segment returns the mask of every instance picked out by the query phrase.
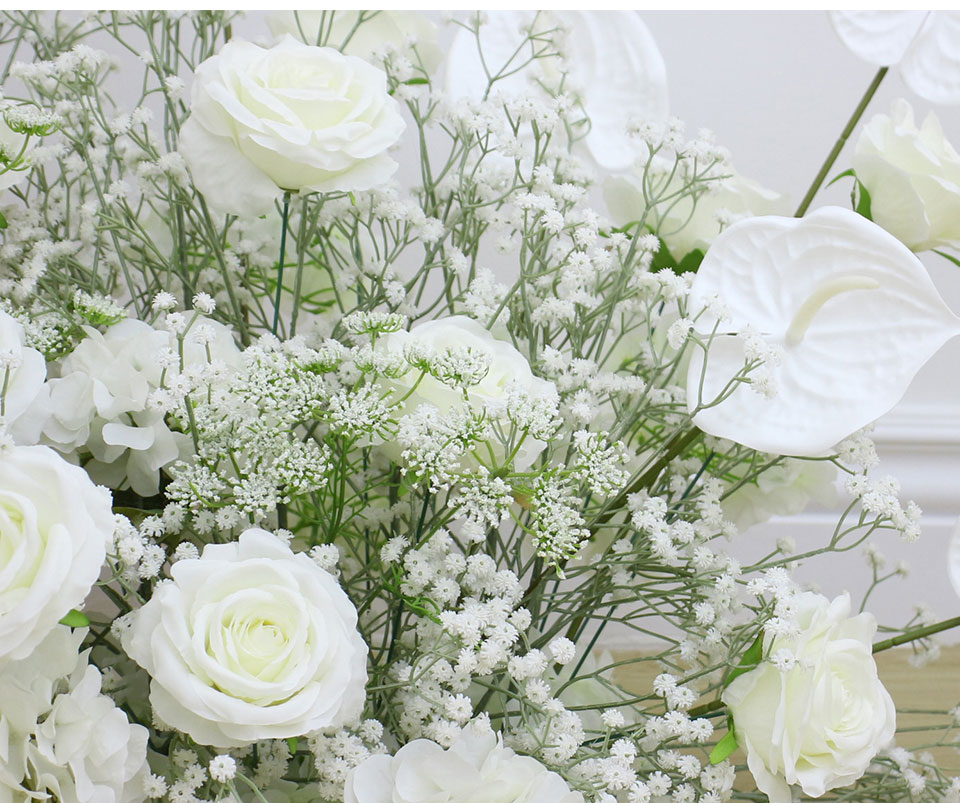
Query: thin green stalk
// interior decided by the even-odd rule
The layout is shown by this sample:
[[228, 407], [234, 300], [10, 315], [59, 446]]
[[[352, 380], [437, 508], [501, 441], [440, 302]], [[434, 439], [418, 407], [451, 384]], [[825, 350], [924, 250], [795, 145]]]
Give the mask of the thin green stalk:
[[879, 87], [889, 68], [881, 67], [874, 77], [833, 147], [828, 156], [800, 204], [794, 216], [801, 217], [805, 214], [847, 141]]
[[276, 336], [278, 331], [280, 312], [280, 303], [283, 287], [283, 277], [285, 256], [286, 240], [288, 226], [289, 208], [291, 192], [286, 190], [283, 195], [282, 225], [277, 283], [275, 299], [275, 307], [272, 328], [272, 333]]

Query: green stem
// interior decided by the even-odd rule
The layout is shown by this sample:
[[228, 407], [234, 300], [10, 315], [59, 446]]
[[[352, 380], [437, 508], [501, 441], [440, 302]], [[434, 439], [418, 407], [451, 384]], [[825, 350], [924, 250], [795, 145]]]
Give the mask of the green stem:
[[884, 651], [893, 647], [930, 636], [955, 627], [960, 626], [960, 617], [955, 617], [950, 619], [929, 625], [874, 644], [872, 650], [874, 654]]
[[288, 226], [288, 220], [291, 191], [285, 191], [283, 195], [282, 225], [277, 284], [274, 315], [272, 327], [272, 333], [276, 336], [278, 332], [280, 309], [280, 301], [283, 288], [282, 284], [285, 258], [286, 239]]
[[823, 164], [820, 170], [800, 204], [794, 216], [801, 217], [805, 214], [847, 141], [879, 87], [889, 68], [881, 67], [877, 72]]

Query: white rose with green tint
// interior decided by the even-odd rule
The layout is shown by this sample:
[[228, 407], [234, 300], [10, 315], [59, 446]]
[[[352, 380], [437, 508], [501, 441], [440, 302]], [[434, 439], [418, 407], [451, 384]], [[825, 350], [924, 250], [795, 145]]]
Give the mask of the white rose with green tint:
[[53, 450], [43, 446], [23, 446], [0, 450], [0, 660], [26, 658], [68, 612], [82, 604], [99, 575], [114, 528], [111, 495], [107, 490], [94, 484], [82, 469], [67, 462]]
[[333, 576], [316, 565], [305, 553], [294, 553], [282, 541], [264, 530], [250, 529], [241, 534], [238, 542], [206, 545], [200, 558], [178, 561], [171, 569], [172, 581], [159, 584], [150, 600], [136, 614], [122, 641], [125, 649], [151, 676], [150, 700], [156, 715], [170, 726], [185, 733], [199, 743], [220, 748], [238, 746], [265, 739], [289, 738], [322, 728], [342, 726], [358, 718], [365, 701], [367, 647], [357, 631], [357, 611]]
[[947, 139], [937, 115], [930, 111], [918, 128], [911, 105], [902, 98], [893, 102], [890, 114], [877, 114], [865, 125], [857, 142], [852, 162], [857, 178], [869, 193], [871, 218], [914, 251], [960, 246], [960, 155]]
[[385, 151], [397, 142], [405, 127], [397, 102], [388, 94], [386, 73], [359, 58], [345, 55], [333, 48], [306, 45], [288, 35], [272, 48], [263, 48], [246, 41], [232, 41], [197, 68], [191, 93], [191, 115], [180, 131], [179, 148], [191, 171], [195, 184], [210, 204], [220, 211], [247, 217], [267, 213], [284, 191], [300, 192], [361, 191], [385, 182], [398, 167]]
[[896, 727], [894, 703], [879, 679], [871, 644], [877, 628], [875, 617], [867, 612], [852, 617], [850, 599], [847, 593], [831, 601], [819, 594], [805, 593], [798, 596], [795, 620], [800, 630], [797, 636], [778, 636], [765, 648], [765, 654], [778, 657], [779, 666], [766, 659], [755, 668], [735, 678], [721, 696], [733, 717], [738, 742], [747, 754], [747, 764], [759, 788], [774, 803], [791, 803], [790, 785], [800, 786], [805, 795], [816, 798], [830, 790], [852, 784], [861, 777], [876, 754], [892, 740]]

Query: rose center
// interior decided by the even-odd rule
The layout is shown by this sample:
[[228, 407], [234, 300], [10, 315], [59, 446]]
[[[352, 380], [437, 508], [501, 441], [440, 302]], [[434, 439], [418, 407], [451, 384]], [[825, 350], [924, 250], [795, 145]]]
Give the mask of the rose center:
[[803, 302], [797, 311], [786, 332], [785, 339], [788, 345], [795, 346], [801, 342], [817, 313], [829, 300], [840, 294], [857, 290], [874, 290], [880, 288], [880, 283], [871, 277], [860, 275], [849, 275], [824, 282]]

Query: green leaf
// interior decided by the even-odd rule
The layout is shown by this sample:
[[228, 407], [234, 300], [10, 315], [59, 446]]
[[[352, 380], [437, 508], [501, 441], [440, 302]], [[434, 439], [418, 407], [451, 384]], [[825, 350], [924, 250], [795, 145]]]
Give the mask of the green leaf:
[[288, 747], [291, 755], [295, 755], [297, 751], [298, 743], [298, 737], [294, 736], [295, 737], [289, 737], [286, 741]]
[[720, 763], [730, 756], [739, 747], [734, 730], [731, 726], [730, 728], [721, 740], [715, 746], [711, 752], [709, 758], [710, 764], [713, 765]]
[[731, 671], [724, 683], [724, 687], [727, 687], [733, 680], [755, 668], [760, 662], [762, 658], [763, 642], [763, 632], [761, 631], [753, 643], [744, 654], [738, 666]]
[[704, 252], [698, 249], [697, 248], [685, 255], [676, 268], [676, 273], [681, 274], [689, 272], [695, 272], [699, 269], [704, 257]]
[[855, 176], [855, 173], [853, 169], [849, 169], [844, 171], [836, 176], [829, 182], [824, 186], [827, 187], [831, 186], [835, 183], [841, 179], [846, 177]]
[[661, 238], [659, 247], [651, 262], [651, 272], [655, 272], [666, 268], [673, 269], [677, 268], [677, 262], [671, 254], [664, 241]]
[[72, 628], [85, 627], [90, 625], [90, 620], [84, 613], [76, 609], [72, 609], [60, 620], [60, 624], [66, 625]]
[[0, 230], [5, 229], [8, 227], [8, 223], [5, 217], [1, 212], [0, 215]]
[[854, 210], [867, 219], [872, 221], [871, 210], [871, 198], [869, 193], [865, 186], [857, 179], [856, 186], [857, 190]]
[[422, 77], [415, 77], [403, 82], [406, 85], [420, 85], [429, 84], [429, 79]]
[[942, 251], [937, 249], [933, 249], [934, 253], [935, 253], [946, 259], [955, 265], [960, 267], [960, 259]]

